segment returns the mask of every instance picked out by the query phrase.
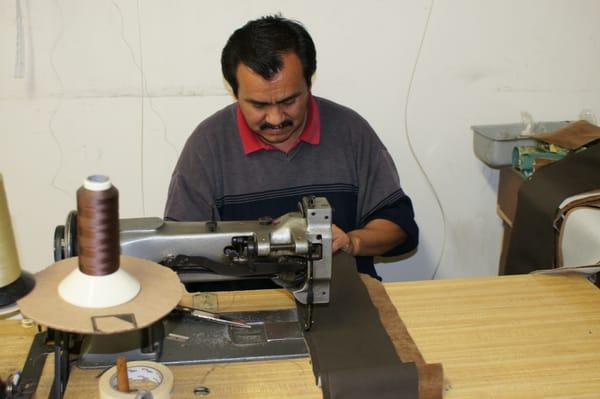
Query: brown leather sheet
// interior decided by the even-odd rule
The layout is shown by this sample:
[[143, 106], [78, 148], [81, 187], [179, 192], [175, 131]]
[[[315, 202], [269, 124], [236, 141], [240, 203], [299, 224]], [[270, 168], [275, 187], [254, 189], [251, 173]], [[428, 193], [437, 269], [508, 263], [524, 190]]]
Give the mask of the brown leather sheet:
[[535, 139], [541, 140], [551, 144], [555, 144], [567, 149], [574, 150], [600, 139], [600, 127], [583, 120], [581, 120], [570, 124], [563, 128], [551, 133], [539, 133], [534, 136]]
[[596, 144], [580, 152], [570, 154], [562, 160], [547, 166], [536, 172], [529, 181], [525, 182], [519, 191], [517, 209], [509, 244], [506, 266], [506, 274], [524, 274], [535, 270], [552, 268], [556, 266], [555, 252], [555, 231], [553, 225], [561, 202], [568, 197], [600, 188], [600, 145]]
[[[358, 274], [352, 257], [343, 252], [334, 256], [332, 275], [330, 303], [326, 305], [315, 305], [313, 312], [313, 324], [311, 330], [304, 334], [310, 353], [314, 373], [322, 388], [324, 398], [365, 398], [372, 397], [380, 399], [393, 398], [398, 399], [419, 398], [419, 382], [420, 370], [414, 361], [403, 363], [396, 351], [396, 347], [386, 332], [377, 310], [371, 301], [368, 291]], [[423, 372], [423, 381], [429, 381], [434, 373]], [[405, 358], [420, 358], [413, 353]], [[382, 302], [386, 299], [376, 294]], [[430, 396], [435, 399], [440, 396]], [[303, 309], [299, 307], [301, 314]]]

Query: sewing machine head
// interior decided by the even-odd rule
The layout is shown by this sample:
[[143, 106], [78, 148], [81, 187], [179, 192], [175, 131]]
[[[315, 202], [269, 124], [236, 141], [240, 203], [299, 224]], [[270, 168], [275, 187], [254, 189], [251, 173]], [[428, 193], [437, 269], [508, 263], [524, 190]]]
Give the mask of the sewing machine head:
[[[165, 221], [159, 218], [120, 219], [120, 241], [122, 254], [148, 259], [172, 268], [177, 272], [184, 283], [267, 277], [289, 290], [301, 304], [329, 303], [332, 255], [331, 207], [325, 198], [303, 197], [299, 211], [286, 214], [276, 219], [264, 218], [253, 221], [230, 221], [182, 222]], [[69, 214], [65, 225], [56, 227], [54, 242], [55, 261], [77, 255], [77, 234], [76, 211]]]

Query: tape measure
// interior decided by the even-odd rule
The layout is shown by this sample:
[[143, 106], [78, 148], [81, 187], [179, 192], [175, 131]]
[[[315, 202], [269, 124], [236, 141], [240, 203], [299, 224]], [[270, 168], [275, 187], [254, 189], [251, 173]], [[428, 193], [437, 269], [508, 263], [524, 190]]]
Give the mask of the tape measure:
[[[133, 399], [137, 398], [150, 397], [154, 399], [170, 399], [174, 383], [174, 378], [172, 372], [165, 366], [159, 363], [147, 361], [132, 361], [127, 364], [127, 370], [131, 388], [138, 388], [134, 391], [128, 393], [117, 391], [117, 370], [116, 365], [103, 374], [99, 382], [100, 399]], [[152, 396], [144, 396], [143, 391], [149, 392]]]

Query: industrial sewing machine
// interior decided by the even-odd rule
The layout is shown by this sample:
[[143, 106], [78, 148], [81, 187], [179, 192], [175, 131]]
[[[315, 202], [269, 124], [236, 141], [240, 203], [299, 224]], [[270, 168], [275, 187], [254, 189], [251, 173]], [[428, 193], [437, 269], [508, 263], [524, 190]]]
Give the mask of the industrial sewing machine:
[[[329, 302], [329, 284], [331, 277], [331, 207], [325, 198], [303, 197], [299, 212], [292, 212], [275, 219], [265, 217], [255, 221], [233, 221], [179, 222], [165, 221], [159, 218], [120, 219], [120, 232], [121, 254], [147, 259], [171, 268], [179, 274], [182, 282], [211, 281], [264, 277], [268, 277], [283, 287], [288, 288], [299, 303], [306, 304]], [[66, 225], [56, 227], [54, 241], [54, 257], [56, 261], [77, 255], [77, 233], [76, 212], [72, 211], [67, 218]]]
[[[150, 359], [173, 364], [306, 356], [307, 352], [299, 325], [310, 328], [313, 304], [329, 303], [332, 257], [331, 207], [325, 198], [305, 197], [299, 205], [299, 211], [286, 214], [276, 219], [266, 217], [253, 221], [223, 221], [183, 222], [165, 221], [159, 218], [120, 219], [121, 254], [150, 260], [171, 268], [179, 274], [182, 283], [213, 282], [245, 279], [268, 278], [291, 292], [303, 311], [288, 310], [227, 315], [226, 320], [241, 319], [253, 327], [247, 330], [220, 324], [202, 322], [175, 311], [164, 320], [145, 330], [122, 334], [118, 337], [94, 336], [86, 337], [82, 345], [79, 365], [83, 367], [102, 367], [113, 363], [117, 354], [124, 354], [130, 359]], [[77, 255], [77, 215], [75, 210], [68, 215], [65, 225], [56, 227], [54, 241], [54, 256], [56, 261]], [[186, 337], [185, 341], [168, 339], [171, 337]]]

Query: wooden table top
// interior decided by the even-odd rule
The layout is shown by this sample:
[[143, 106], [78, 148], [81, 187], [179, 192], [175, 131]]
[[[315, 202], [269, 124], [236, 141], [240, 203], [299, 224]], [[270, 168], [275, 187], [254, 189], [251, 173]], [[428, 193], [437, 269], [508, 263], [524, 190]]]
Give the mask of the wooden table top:
[[[443, 364], [448, 386], [444, 398], [598, 398], [600, 393], [600, 290], [581, 276], [525, 275], [393, 283], [385, 284], [386, 289], [427, 362]], [[175, 376], [174, 398], [194, 398], [193, 389], [199, 385], [210, 389], [209, 398], [321, 398], [308, 358], [302, 359], [187, 366], [169, 366]], [[0, 321], [0, 334], [3, 344], [0, 350], [0, 376], [4, 377], [22, 366], [35, 330], [22, 328], [17, 321]], [[283, 290], [218, 293], [219, 311], [231, 311], [286, 308], [293, 306], [293, 299]], [[98, 398], [96, 370], [82, 370], [74, 368], [69, 382], [66, 398]], [[52, 360], [50, 356], [37, 397], [46, 399], [52, 371]]]

